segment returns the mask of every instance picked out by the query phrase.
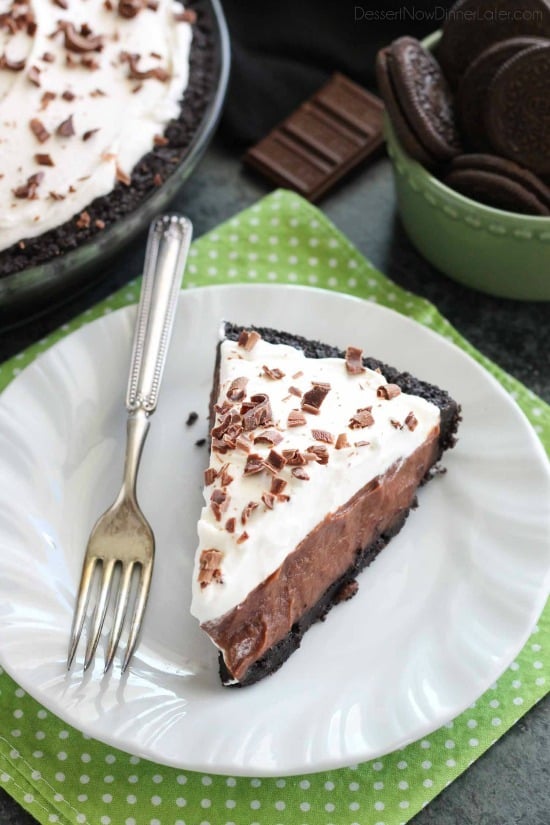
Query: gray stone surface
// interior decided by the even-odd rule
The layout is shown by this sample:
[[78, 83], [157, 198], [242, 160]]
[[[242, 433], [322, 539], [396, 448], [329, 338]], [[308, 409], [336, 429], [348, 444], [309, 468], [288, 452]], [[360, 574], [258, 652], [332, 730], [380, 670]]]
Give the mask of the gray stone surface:
[[[395, 215], [395, 203], [388, 160], [381, 160], [345, 183], [322, 203], [322, 209], [373, 263], [402, 286], [428, 298], [479, 349], [548, 401], [550, 397], [550, 305], [509, 301], [490, 297], [466, 289], [435, 272], [410, 245]], [[414, 819], [415, 825], [550, 825], [550, 701], [547, 697], [465, 773]], [[176, 200], [174, 207], [191, 216], [197, 237], [270, 191], [267, 186], [244, 171], [233, 155], [215, 143], [209, 150], [200, 167]], [[86, 293], [30, 323], [0, 332], [0, 361], [46, 334], [138, 274], [143, 256], [143, 239], [122, 255], [109, 270], [104, 280]], [[0, 825], [32, 825], [35, 821], [19, 808], [4, 792], [0, 791]]]

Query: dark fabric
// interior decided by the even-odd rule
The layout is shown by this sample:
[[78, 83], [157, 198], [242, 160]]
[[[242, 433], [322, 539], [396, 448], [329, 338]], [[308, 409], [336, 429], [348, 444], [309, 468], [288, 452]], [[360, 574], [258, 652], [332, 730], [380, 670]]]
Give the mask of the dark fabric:
[[453, 4], [448, 0], [432, 2], [424, 0], [379, 0], [373, 3], [366, 0], [251, 0], [222, 0], [232, 41], [232, 71], [221, 132], [223, 140], [237, 151], [241, 151], [258, 140], [316, 90], [335, 71], [342, 72], [372, 91], [376, 91], [374, 63], [377, 50], [395, 38], [407, 34], [421, 38], [441, 26], [446, 10]]

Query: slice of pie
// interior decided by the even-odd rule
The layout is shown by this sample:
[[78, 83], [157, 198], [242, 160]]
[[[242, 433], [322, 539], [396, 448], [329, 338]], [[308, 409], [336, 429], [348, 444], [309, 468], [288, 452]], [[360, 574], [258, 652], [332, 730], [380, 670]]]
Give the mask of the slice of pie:
[[300, 644], [304, 632], [337, 603], [350, 597], [357, 591], [356, 576], [403, 526], [409, 511], [416, 503], [417, 488], [430, 477], [444, 450], [453, 446], [461, 408], [445, 391], [370, 358], [363, 358], [361, 350], [349, 346], [346, 352], [284, 332], [226, 324], [218, 350], [211, 401], [211, 456], [205, 475], [205, 503], [198, 526], [199, 545], [196, 553], [191, 611], [219, 650], [220, 674], [224, 685], [250, 685], [276, 670]]

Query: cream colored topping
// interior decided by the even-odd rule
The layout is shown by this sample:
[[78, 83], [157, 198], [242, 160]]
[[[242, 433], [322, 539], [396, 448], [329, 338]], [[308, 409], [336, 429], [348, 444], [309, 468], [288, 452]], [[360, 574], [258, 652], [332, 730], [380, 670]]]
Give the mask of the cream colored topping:
[[[377, 388], [386, 384], [385, 376], [370, 370], [354, 375], [348, 372], [342, 359], [310, 359], [292, 347], [273, 345], [261, 340], [248, 352], [233, 342], [223, 341], [221, 350], [219, 405], [226, 401], [228, 389], [237, 378], [247, 377], [246, 400], [257, 394], [268, 394], [274, 425], [284, 440], [274, 446], [257, 442], [251, 449], [265, 460], [272, 448], [281, 455], [283, 450], [298, 449], [303, 455], [311, 445], [327, 446], [328, 464], [309, 461], [303, 468], [310, 480], [293, 477], [291, 466], [286, 465], [277, 475], [288, 483], [282, 492], [290, 496], [288, 501], [276, 500], [270, 510], [262, 500], [262, 494], [269, 491], [273, 475], [266, 471], [248, 476], [242, 475], [249, 455], [236, 448], [224, 454], [212, 452], [210, 467], [217, 471], [228, 463], [227, 473], [234, 479], [224, 489], [229, 498], [228, 505], [218, 522], [210, 501], [213, 491], [222, 488], [222, 478], [218, 478], [204, 489], [205, 503], [198, 526], [199, 544], [196, 556], [191, 612], [202, 622], [219, 617], [243, 601], [250, 592], [278, 568], [287, 556], [325, 516], [337, 510], [367, 483], [413, 453], [439, 423], [440, 413], [436, 406], [417, 396], [400, 393], [389, 400], [378, 396]], [[306, 425], [288, 428], [288, 417], [292, 410], [300, 410], [302, 399], [288, 390], [291, 386], [305, 393], [312, 387], [312, 382], [329, 383], [331, 388], [322, 403], [318, 414], [304, 413]], [[222, 556], [215, 556], [219, 570], [206, 586], [200, 572], [201, 551], [216, 549]], [[339, 449], [315, 438], [314, 430], [329, 432], [335, 439], [344, 434], [350, 446]], [[355, 428], [349, 424], [357, 410], [371, 407], [372, 424]], [[249, 502], [259, 503], [243, 526], [241, 519], [243, 510]], [[265, 376], [264, 365], [272, 371], [280, 370], [285, 376], [278, 380]], [[411, 412], [417, 421], [412, 430], [404, 423]], [[225, 526], [232, 517], [235, 521], [235, 533], [228, 532]], [[249, 538], [238, 543], [244, 531]], [[260, 427], [253, 436], [269, 427]]]
[[[25, 60], [25, 68], [18, 71], [0, 65], [0, 251], [25, 238], [37, 236], [80, 214], [96, 198], [112, 192], [118, 177], [129, 176], [138, 160], [153, 148], [155, 135], [162, 135], [170, 120], [179, 114], [181, 99], [187, 85], [192, 30], [188, 22], [175, 22], [175, 14], [183, 12], [182, 4], [171, 0], [159, 0], [156, 10], [145, 7], [133, 18], [126, 19], [117, 12], [118, 3], [113, 0], [110, 11], [102, 0], [68, 0], [66, 11], [51, 0], [36, 0], [23, 5], [0, 0], [0, 13], [28, 10], [34, 15], [36, 30], [31, 36], [24, 30], [12, 33], [6, 25], [0, 27], [0, 53], [12, 64]], [[64, 31], [57, 31], [60, 24], [72, 23], [78, 32], [83, 24], [89, 26], [92, 36], [101, 36], [102, 50], [79, 53], [66, 48]], [[123, 53], [141, 55], [136, 65], [139, 71], [158, 68], [167, 72], [167, 80], [129, 78], [130, 66]], [[43, 174], [32, 198], [15, 196], [13, 191], [25, 186], [32, 175]], [[42, 143], [29, 125], [37, 119], [49, 135]], [[59, 134], [58, 129], [72, 115], [73, 136]], [[47, 155], [52, 165], [40, 165], [36, 155]], [[74, 94], [74, 100], [63, 99], [63, 93]], [[85, 140], [85, 134], [98, 129]]]

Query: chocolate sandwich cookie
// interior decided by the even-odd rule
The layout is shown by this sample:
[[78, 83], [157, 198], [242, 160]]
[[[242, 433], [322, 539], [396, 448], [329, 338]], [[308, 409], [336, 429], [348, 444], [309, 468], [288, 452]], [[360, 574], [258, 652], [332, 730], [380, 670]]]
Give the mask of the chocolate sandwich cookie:
[[475, 58], [491, 45], [511, 37], [530, 36], [550, 38], [550, 0], [528, 0], [520, 4], [515, 0], [460, 0], [451, 9], [444, 25], [441, 39], [437, 47], [436, 54], [447, 79], [454, 89], [465, 71]]
[[396, 97], [388, 68], [388, 49], [383, 49], [378, 52], [376, 63], [376, 73], [379, 90], [383, 100], [394, 131], [401, 145], [408, 155], [429, 169], [437, 167], [437, 159], [430, 155], [421, 144], [404, 117]]
[[460, 142], [455, 123], [451, 93], [437, 62], [420, 42], [410, 37], [403, 37], [395, 41], [387, 48], [380, 51], [377, 57], [376, 68], [379, 87], [397, 136], [406, 151], [415, 159], [427, 167], [432, 168], [460, 153]]
[[495, 44], [484, 50], [467, 68], [459, 84], [456, 99], [456, 108], [457, 120], [465, 142], [468, 147], [474, 150], [486, 150], [490, 148], [490, 144], [486, 134], [484, 117], [487, 105], [487, 94], [489, 85], [499, 69], [507, 60], [527, 48], [537, 45], [542, 45], [546, 42], [543, 38], [529, 37], [513, 37]]
[[530, 191], [521, 184], [498, 173], [481, 171], [476, 169], [457, 169], [449, 173], [443, 181], [446, 185], [473, 200], [501, 210], [525, 214], [543, 216], [550, 216], [550, 209]]
[[487, 133], [494, 150], [524, 166], [536, 174], [550, 175], [550, 98], [549, 89], [550, 67], [550, 43], [523, 51], [511, 58], [500, 68], [490, 85], [487, 99], [486, 124]]
[[388, 59], [388, 67], [398, 102], [407, 121], [420, 142], [430, 155], [440, 160], [447, 160], [460, 152], [461, 147], [455, 121], [452, 95], [438, 63], [432, 54], [416, 39], [409, 37], [403, 37], [394, 41], [389, 48]]
[[489, 154], [479, 154], [473, 153], [458, 156], [452, 160], [449, 171], [468, 170], [475, 170], [498, 174], [510, 180], [519, 184], [530, 192], [543, 204], [550, 209], [550, 188], [539, 178], [528, 170], [509, 160], [501, 157]]

